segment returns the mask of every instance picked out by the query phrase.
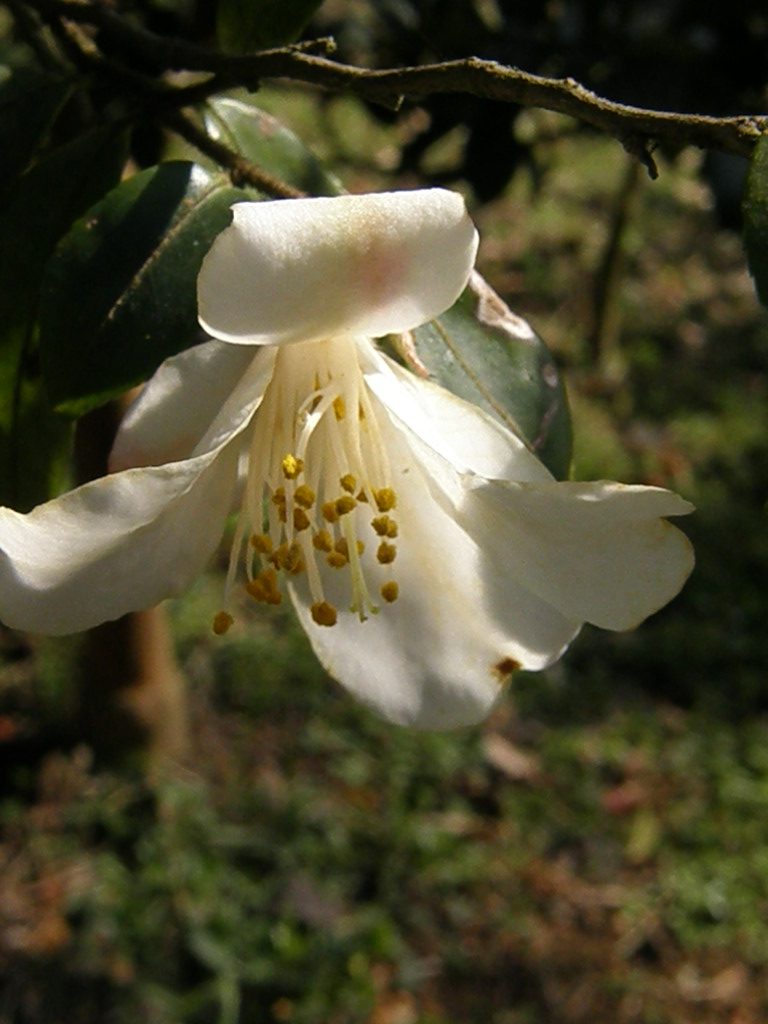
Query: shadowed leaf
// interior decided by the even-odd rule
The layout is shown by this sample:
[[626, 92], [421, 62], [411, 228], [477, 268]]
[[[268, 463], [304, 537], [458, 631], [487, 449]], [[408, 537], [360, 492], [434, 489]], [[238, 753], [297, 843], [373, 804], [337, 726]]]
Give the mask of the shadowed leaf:
[[205, 125], [209, 134], [230, 147], [271, 175], [311, 195], [319, 196], [340, 194], [343, 190], [337, 179], [328, 172], [300, 139], [273, 116], [244, 101], [230, 97], [212, 99], [205, 112]]
[[13, 69], [0, 65], [0, 183], [0, 190], [8, 186], [26, 167], [37, 150], [53, 120], [71, 92], [71, 84], [57, 77], [23, 68]]
[[284, 45], [295, 41], [324, 0], [219, 0], [217, 12], [217, 37], [222, 49], [231, 53], [240, 53]]
[[400, 353], [415, 372], [427, 376], [459, 396], [483, 408], [524, 440], [558, 479], [568, 476], [571, 457], [571, 423], [565, 392], [554, 361], [546, 346], [525, 320], [515, 315], [478, 274], [473, 273], [470, 283], [453, 307], [429, 323], [411, 332], [412, 350]]
[[120, 184], [78, 222], [57, 248], [44, 281], [40, 323], [40, 342], [43, 367], [53, 403], [61, 411], [77, 415], [149, 377], [162, 360], [194, 344], [200, 337], [196, 305], [196, 280], [201, 262], [216, 235], [229, 223], [231, 203], [255, 195], [233, 187], [224, 175], [212, 175], [196, 164], [178, 161], [154, 167]]
[[111, 127], [103, 127], [49, 153], [16, 181], [0, 202], [0, 500], [17, 508], [28, 508], [49, 496], [54, 461], [68, 437], [68, 429], [47, 405], [35, 342], [39, 291], [46, 264], [56, 244], [76, 218], [100, 198], [119, 179], [127, 153], [127, 135]]

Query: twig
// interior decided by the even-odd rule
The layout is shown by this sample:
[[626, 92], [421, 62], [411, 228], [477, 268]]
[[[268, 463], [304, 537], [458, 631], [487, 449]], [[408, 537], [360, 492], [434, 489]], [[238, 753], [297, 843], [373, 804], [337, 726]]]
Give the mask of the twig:
[[19, 31], [20, 38], [27, 43], [35, 54], [42, 68], [54, 72], [62, 73], [66, 71], [66, 67], [59, 54], [50, 47], [50, 40], [41, 38], [41, 25], [37, 15], [32, 13], [20, 0], [5, 0], [6, 5], [13, 16]]
[[161, 122], [200, 151], [209, 156], [228, 171], [232, 180], [235, 185], [247, 184], [269, 195], [279, 198], [295, 198], [304, 197], [304, 193], [271, 175], [209, 135], [190, 118], [180, 111], [170, 110], [161, 115]]
[[333, 42], [319, 39], [305, 47], [293, 46], [243, 56], [223, 54], [217, 50], [174, 39], [169, 39], [126, 22], [106, 6], [86, 0], [33, 0], [33, 5], [47, 17], [57, 16], [97, 27], [99, 45], [138, 57], [158, 71], [198, 71], [215, 75], [219, 88], [243, 87], [256, 89], [262, 79], [287, 79], [338, 92], [348, 92], [396, 109], [404, 100], [417, 101], [438, 93], [461, 93], [564, 113], [617, 138], [654, 173], [651, 142], [662, 141], [748, 156], [760, 135], [768, 131], [768, 115], [719, 117], [650, 110], [604, 99], [570, 78], [560, 79], [546, 78], [492, 61], [472, 57], [415, 67], [374, 70], [343, 64], [310, 51], [319, 49], [329, 52]]

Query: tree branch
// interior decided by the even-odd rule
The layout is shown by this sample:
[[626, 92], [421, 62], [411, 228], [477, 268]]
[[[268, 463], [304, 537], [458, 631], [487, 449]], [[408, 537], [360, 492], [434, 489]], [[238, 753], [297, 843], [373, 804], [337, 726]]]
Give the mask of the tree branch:
[[161, 122], [200, 151], [209, 156], [228, 171], [231, 179], [235, 185], [248, 184], [271, 196], [278, 198], [302, 198], [305, 193], [274, 177], [212, 137], [187, 116], [179, 111], [169, 110], [161, 116]]
[[104, 5], [83, 0], [34, 0], [33, 4], [43, 15], [65, 18], [97, 27], [99, 45], [104, 49], [112, 48], [139, 58], [159, 73], [170, 71], [197, 71], [213, 75], [220, 89], [241, 86], [255, 90], [263, 79], [285, 79], [336, 92], [347, 92], [395, 109], [405, 100], [418, 101], [435, 94], [462, 93], [565, 114], [617, 138], [654, 172], [649, 146], [661, 141], [749, 156], [758, 138], [768, 131], [768, 115], [720, 117], [651, 110], [611, 101], [595, 94], [571, 78], [559, 79], [547, 78], [487, 60], [472, 57], [421, 66], [373, 70], [340, 63], [310, 50], [332, 51], [332, 40], [320, 40], [306, 46], [287, 47], [243, 56], [226, 55], [214, 49], [156, 35], [127, 22]]

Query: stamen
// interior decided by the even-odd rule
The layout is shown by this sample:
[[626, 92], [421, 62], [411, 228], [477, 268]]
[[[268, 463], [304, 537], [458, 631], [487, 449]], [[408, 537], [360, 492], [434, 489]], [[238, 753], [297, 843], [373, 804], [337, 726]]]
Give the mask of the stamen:
[[345, 417], [346, 409], [344, 400], [342, 396], [338, 395], [333, 400], [332, 406], [336, 419], [340, 421]]
[[225, 611], [219, 611], [214, 617], [212, 627], [214, 634], [221, 636], [225, 634], [231, 627], [234, 621], [232, 615]]
[[312, 542], [314, 548], [323, 552], [329, 552], [333, 550], [333, 543], [329, 533], [326, 529], [322, 528], [313, 535]]
[[[346, 537], [343, 537], [336, 541], [333, 549], [341, 553], [347, 557], [349, 557], [349, 544]], [[356, 538], [355, 545], [358, 554], [362, 554], [365, 548], [364, 542]]]
[[383, 487], [374, 491], [374, 499], [379, 512], [385, 513], [393, 509], [396, 505], [396, 495], [394, 489], [387, 487]]
[[396, 553], [396, 547], [394, 545], [382, 540], [377, 550], [377, 559], [380, 564], [390, 564], [395, 561]]
[[271, 497], [271, 502], [277, 512], [277, 516], [280, 522], [284, 524], [287, 520], [286, 505], [286, 499], [285, 492], [283, 487], [277, 487]]
[[285, 478], [291, 480], [295, 479], [303, 469], [304, 464], [302, 460], [289, 452], [283, 458], [281, 463], [283, 474]]
[[336, 507], [336, 501], [324, 501], [321, 506], [321, 513], [324, 519], [329, 523], [334, 523], [338, 521], [339, 517], [339, 513]]
[[363, 548], [362, 544], [356, 539], [354, 527], [354, 517], [348, 516], [342, 521], [342, 525], [347, 543], [346, 551], [350, 566], [350, 576], [352, 587], [352, 600], [349, 611], [356, 612], [361, 622], [365, 621], [367, 611], [373, 614], [379, 611], [369, 595], [360, 559]]
[[345, 515], [353, 511], [357, 503], [355, 498], [350, 495], [343, 495], [335, 500], [335, 509], [339, 516]]
[[293, 575], [299, 574], [305, 568], [302, 547], [297, 541], [290, 543], [283, 543], [276, 549], [270, 557], [270, 560], [276, 569], [281, 569]]
[[334, 606], [325, 601], [312, 603], [310, 610], [313, 621], [319, 625], [326, 626], [332, 626], [336, 624], [337, 618], [337, 611]]
[[282, 596], [277, 583], [277, 570], [271, 566], [259, 572], [255, 578], [247, 583], [245, 588], [248, 594], [256, 600], [266, 604], [279, 605], [282, 601]]
[[[235, 577], [235, 565], [244, 551], [246, 593], [265, 605], [281, 603], [280, 574], [287, 578], [305, 575], [302, 586], [309, 599], [312, 620], [320, 626], [333, 626], [338, 618], [337, 606], [326, 600], [324, 582], [328, 585], [330, 568], [342, 570], [349, 580], [349, 609], [362, 620], [378, 611], [379, 596], [388, 605], [398, 598], [399, 586], [382, 568], [395, 561], [399, 523], [389, 514], [397, 505], [397, 495], [391, 485], [390, 463], [379, 428], [378, 408], [367, 390], [358, 365], [354, 342], [336, 340], [282, 348], [277, 355], [273, 376], [256, 413], [248, 453], [248, 471], [227, 580], [227, 605]], [[231, 627], [233, 617], [222, 611], [214, 618], [214, 629], [221, 634]], [[367, 531], [374, 555], [363, 564], [364, 542], [358, 535]]]
[[386, 537], [392, 539], [396, 538], [398, 534], [398, 528], [397, 523], [385, 514], [371, 519], [371, 525], [377, 535], [381, 537]]
[[293, 514], [293, 521], [294, 529], [298, 532], [308, 529], [310, 527], [311, 523], [306, 511], [302, 508], [295, 508]]
[[316, 497], [314, 490], [305, 484], [301, 484], [296, 489], [294, 493], [294, 502], [300, 507], [307, 510], [313, 507]]

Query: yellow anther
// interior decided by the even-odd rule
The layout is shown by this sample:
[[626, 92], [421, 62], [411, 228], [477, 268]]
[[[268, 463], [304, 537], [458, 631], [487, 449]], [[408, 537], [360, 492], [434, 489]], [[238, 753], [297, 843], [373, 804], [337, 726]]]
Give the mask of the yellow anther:
[[212, 627], [214, 634], [219, 635], [224, 635], [230, 628], [233, 624], [234, 620], [232, 616], [225, 611], [219, 611], [214, 617]]
[[355, 498], [351, 495], [341, 495], [334, 503], [337, 514], [340, 516], [347, 514], [355, 508], [357, 503]]
[[333, 550], [333, 543], [329, 532], [323, 528], [316, 532], [313, 536], [312, 541], [313, 547], [317, 550], [325, 552], [329, 552]]
[[257, 577], [255, 579], [248, 581], [245, 586], [246, 592], [253, 598], [258, 601], [267, 603], [268, 594], [270, 593], [267, 587]]
[[380, 592], [382, 597], [386, 602], [391, 603], [395, 601], [399, 594], [399, 587], [396, 581], [390, 580], [381, 585]]
[[384, 514], [371, 520], [371, 526], [379, 537], [387, 537], [393, 540], [398, 534], [398, 527], [396, 522], [387, 515]]
[[326, 562], [331, 568], [340, 569], [344, 567], [348, 564], [348, 558], [345, 553], [334, 550], [326, 555]]
[[302, 508], [295, 508], [293, 514], [293, 521], [294, 529], [298, 532], [308, 529], [310, 525], [310, 520], [306, 511]]
[[356, 487], [356, 481], [354, 475], [350, 473], [345, 473], [340, 479], [340, 485], [342, 489], [350, 494], [354, 494]]
[[[346, 538], [339, 538], [334, 545], [334, 550], [342, 554], [348, 558], [349, 554], [349, 548]], [[355, 544], [358, 554], [362, 554], [364, 550], [364, 543], [356, 539]]]
[[280, 567], [290, 574], [299, 574], [305, 567], [301, 545], [296, 542], [289, 544], [281, 545], [282, 553], [280, 560]]
[[393, 509], [396, 505], [396, 495], [394, 490], [388, 487], [384, 487], [374, 491], [374, 499], [379, 512], [385, 513]]
[[278, 507], [285, 505], [285, 494], [283, 486], [280, 486], [276, 488], [271, 497], [271, 503]]
[[294, 502], [300, 507], [304, 509], [309, 509], [314, 505], [316, 498], [315, 492], [310, 487], [305, 484], [300, 484], [296, 489], [294, 493]]
[[342, 420], [345, 416], [346, 412], [346, 408], [344, 400], [342, 396], [337, 396], [332, 403], [334, 413], [337, 420]]
[[271, 566], [260, 571], [254, 578], [247, 583], [245, 588], [248, 594], [256, 600], [268, 604], [277, 605], [281, 603], [282, 596], [277, 584], [277, 573], [275, 568]]
[[288, 453], [283, 458], [281, 463], [283, 474], [286, 479], [293, 480], [300, 474], [303, 469], [304, 464], [302, 460], [297, 458], [294, 454]]
[[321, 514], [326, 521], [330, 523], [335, 523], [339, 517], [339, 513], [336, 507], [336, 501], [324, 501], [321, 506]]
[[394, 545], [382, 540], [377, 550], [377, 559], [380, 564], [390, 564], [395, 560], [396, 554], [396, 547]]
[[270, 536], [267, 534], [261, 533], [263, 534], [253, 534], [250, 539], [251, 546], [260, 554], [268, 554], [272, 549], [272, 542]]
[[337, 612], [334, 606], [325, 601], [312, 603], [310, 610], [312, 618], [317, 625], [328, 626], [334, 626], [337, 620]]
[[360, 490], [356, 497], [358, 502], [366, 503], [368, 502], [368, 498], [364, 491], [365, 490]]

